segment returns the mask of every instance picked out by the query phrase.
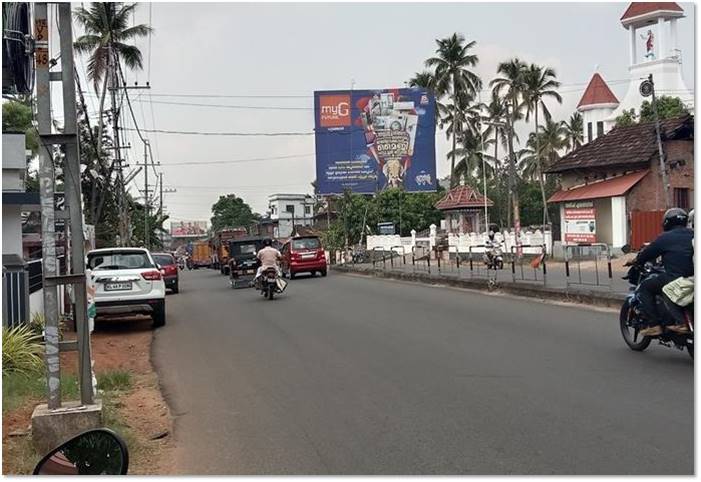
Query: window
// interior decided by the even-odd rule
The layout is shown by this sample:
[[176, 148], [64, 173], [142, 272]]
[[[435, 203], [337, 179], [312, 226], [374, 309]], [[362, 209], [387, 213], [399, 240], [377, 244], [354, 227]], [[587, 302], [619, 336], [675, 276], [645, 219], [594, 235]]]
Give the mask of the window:
[[597, 138], [604, 135], [604, 128], [603, 121], [597, 121], [596, 125], [597, 131]]
[[310, 215], [311, 213], [311, 206], [306, 206], [305, 205], [304, 210], [305, 215]]
[[109, 270], [132, 269], [141, 269], [154, 267], [149, 258], [146, 252], [132, 251], [106, 251], [104, 252], [92, 253], [88, 255], [88, 267], [93, 270]]
[[674, 203], [675, 207], [678, 207], [687, 210], [690, 208], [690, 204], [689, 188], [674, 188], [673, 192], [674, 198]]
[[294, 205], [288, 205], [290, 204], [286, 205], [286, 212], [290, 213], [294, 213], [295, 212]]
[[300, 238], [292, 240], [291, 245], [292, 250], [296, 251], [301, 250], [320, 249], [321, 246], [319, 238]]
[[587, 135], [588, 135], [587, 139], [589, 142], [591, 141], [593, 136], [592, 129], [592, 123], [590, 122], [588, 123], [587, 124]]

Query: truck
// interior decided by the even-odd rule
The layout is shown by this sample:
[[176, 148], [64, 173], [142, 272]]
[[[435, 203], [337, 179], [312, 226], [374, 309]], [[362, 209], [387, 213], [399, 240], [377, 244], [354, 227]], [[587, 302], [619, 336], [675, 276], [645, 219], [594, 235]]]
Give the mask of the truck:
[[229, 241], [230, 241], [244, 237], [248, 235], [247, 231], [245, 227], [239, 227], [235, 228], [231, 228], [223, 229], [215, 233], [211, 242], [212, 247], [216, 255], [215, 258], [217, 261], [218, 267], [222, 275], [229, 275], [229, 264], [228, 262], [230, 257], [229, 250]]
[[206, 241], [197, 241], [192, 244], [191, 261], [191, 265], [194, 270], [201, 267], [209, 267], [212, 262], [212, 255], [213, 253], [208, 242]]

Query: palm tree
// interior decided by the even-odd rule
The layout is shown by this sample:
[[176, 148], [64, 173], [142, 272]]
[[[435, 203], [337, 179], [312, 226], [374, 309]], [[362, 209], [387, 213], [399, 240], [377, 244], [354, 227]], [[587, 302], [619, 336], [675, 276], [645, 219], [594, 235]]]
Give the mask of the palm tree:
[[524, 149], [520, 150], [518, 154], [520, 159], [519, 164], [519, 170], [524, 178], [533, 180], [537, 179], [542, 180], [542, 172], [560, 158], [560, 151], [567, 147], [567, 130], [565, 122], [556, 122], [551, 119], [547, 119], [545, 124], [541, 126], [537, 134], [534, 132], [530, 133], [529, 138]]
[[[466, 42], [463, 35], [454, 33], [451, 37], [436, 40], [437, 45], [436, 56], [426, 60], [426, 66], [434, 69], [434, 81], [433, 86], [436, 96], [450, 95], [453, 113], [452, 152], [456, 152], [457, 136], [461, 129], [462, 118], [458, 110], [466, 99], [474, 99], [482, 84], [480, 78], [468, 68], [476, 66], [478, 59], [477, 55], [468, 52], [476, 45], [476, 41]], [[455, 155], [451, 160], [451, 186], [454, 186]]]
[[[525, 78], [526, 64], [518, 58], [514, 58], [508, 61], [500, 63], [497, 69], [498, 76], [489, 83], [495, 94], [503, 96], [506, 106], [507, 135], [509, 154], [509, 164], [508, 189], [512, 194], [512, 202], [514, 221], [514, 225], [520, 225], [519, 205], [517, 191], [514, 185], [516, 181], [516, 173], [513, 143], [514, 122], [520, 117], [521, 109], [523, 105], [520, 101], [523, 97], [523, 93], [526, 89]], [[511, 211], [508, 211], [508, 223], [511, 224]]]
[[583, 142], [583, 120], [582, 115], [578, 112], [574, 112], [566, 123], [565, 121], [567, 145], [568, 153], [580, 147]]
[[152, 27], [142, 24], [129, 27], [130, 17], [138, 4], [95, 2], [90, 5], [89, 9], [82, 7], [77, 8], [74, 13], [76, 19], [86, 32], [75, 41], [74, 46], [77, 52], [90, 55], [87, 65], [87, 73], [94, 86], [95, 90], [100, 96], [97, 146], [101, 145], [104, 105], [108, 79], [115, 74], [118, 62], [123, 61], [129, 69], [143, 69], [142, 53], [137, 47], [124, 43], [147, 35], [152, 31]]
[[[534, 115], [535, 133], [539, 131], [538, 113], [541, 108], [547, 121], [551, 118], [550, 113], [544, 101], [547, 98], [551, 98], [562, 104], [562, 99], [559, 93], [555, 90], [560, 86], [559, 82], [555, 80], [556, 75], [554, 69], [531, 64], [524, 73], [524, 80], [525, 84], [523, 94], [523, 103], [526, 110], [526, 120], [527, 122], [532, 111]], [[534, 136], [535, 144], [535, 152], [538, 175], [540, 185], [543, 204], [543, 226], [549, 223], [542, 166], [539, 158], [540, 150], [538, 146], [539, 136]]]
[[427, 71], [420, 72], [416, 72], [413, 77], [409, 79], [408, 83], [407, 83], [409, 87], [413, 87], [424, 88], [428, 90], [433, 90], [434, 79], [432, 73]]

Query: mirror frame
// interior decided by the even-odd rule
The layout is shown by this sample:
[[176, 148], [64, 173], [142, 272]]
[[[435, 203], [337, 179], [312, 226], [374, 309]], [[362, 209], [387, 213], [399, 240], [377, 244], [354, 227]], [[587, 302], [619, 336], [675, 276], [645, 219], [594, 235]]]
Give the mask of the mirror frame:
[[122, 464], [122, 469], [120, 474], [113, 474], [116, 475], [127, 475], [129, 463], [129, 457], [127, 445], [123, 438], [113, 430], [106, 428], [97, 428], [84, 431], [72, 437], [68, 440], [62, 443], [47, 454], [37, 463], [31, 475], [49, 475], [47, 474], [40, 474], [41, 467], [55, 454], [68, 444], [88, 433], [103, 432], [113, 437], [119, 445], [123, 455]]

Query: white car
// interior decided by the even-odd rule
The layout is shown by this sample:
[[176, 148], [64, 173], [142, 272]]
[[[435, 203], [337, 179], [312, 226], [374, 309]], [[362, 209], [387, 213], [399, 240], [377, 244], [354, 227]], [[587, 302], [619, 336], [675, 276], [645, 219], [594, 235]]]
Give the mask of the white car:
[[95, 287], [96, 318], [116, 317], [135, 314], [152, 315], [154, 327], [164, 326], [166, 320], [165, 303], [166, 289], [160, 268], [154, 260], [149, 251], [143, 248], [103, 248], [87, 252], [87, 267]]

